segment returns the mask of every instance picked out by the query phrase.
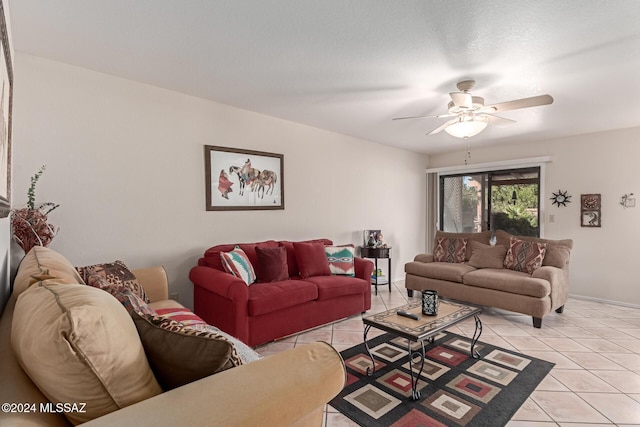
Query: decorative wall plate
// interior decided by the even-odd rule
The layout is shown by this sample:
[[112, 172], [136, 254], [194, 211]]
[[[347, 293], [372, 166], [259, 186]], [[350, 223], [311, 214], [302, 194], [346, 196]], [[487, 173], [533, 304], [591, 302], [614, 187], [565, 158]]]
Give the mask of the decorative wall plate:
[[553, 196], [552, 198], [551, 196], [552, 204], [556, 204], [559, 208], [561, 205], [566, 207], [566, 204], [572, 202], [570, 201], [571, 195], [566, 194], [569, 192], [565, 191], [564, 192], [560, 190], [559, 189], [557, 193], [553, 193], [552, 192]]

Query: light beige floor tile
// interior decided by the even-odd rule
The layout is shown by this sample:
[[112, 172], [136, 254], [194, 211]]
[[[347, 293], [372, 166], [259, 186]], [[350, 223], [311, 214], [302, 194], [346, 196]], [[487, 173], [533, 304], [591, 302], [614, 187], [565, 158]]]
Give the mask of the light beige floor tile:
[[562, 354], [579, 365], [583, 368], [589, 370], [624, 370], [626, 369], [609, 359], [599, 354], [591, 352], [563, 352]]
[[306, 332], [298, 335], [297, 343], [309, 343], [319, 341], [323, 341], [331, 343], [332, 341], [332, 330], [311, 330], [313, 331]]
[[511, 419], [513, 421], [552, 421], [550, 417], [531, 399], [529, 397], [525, 402]]
[[557, 351], [564, 352], [589, 352], [590, 350], [586, 347], [578, 343], [572, 339], [566, 337], [560, 338], [553, 337], [549, 337], [544, 339], [544, 343], [552, 348]]
[[555, 367], [559, 369], [581, 369], [581, 367], [560, 353], [555, 352], [551, 351], [528, 351], [527, 355], [551, 362], [555, 363]]
[[547, 375], [540, 383], [536, 388], [536, 390], [541, 391], [571, 391], [551, 375]]
[[483, 333], [479, 341], [506, 349], [516, 351], [516, 349], [509, 343], [502, 338], [496, 335], [485, 336]]
[[569, 338], [599, 338], [594, 334], [588, 332], [588, 330], [581, 327], [574, 327], [558, 326], [553, 328]]
[[340, 413], [328, 412], [326, 414], [326, 427], [359, 427], [359, 425]]
[[593, 339], [575, 338], [575, 341], [581, 344], [595, 352], [602, 353], [625, 353], [630, 351], [615, 344], [608, 340], [599, 338], [597, 339]]
[[621, 329], [621, 332], [623, 332], [633, 337], [640, 339], [640, 328], [635, 328], [633, 329]]
[[506, 427], [555, 427], [558, 425], [554, 422], [549, 422], [527, 421], [512, 421], [514, 420], [507, 422]]
[[[363, 333], [354, 331], [342, 331], [338, 330], [333, 332], [333, 344], [349, 344], [353, 346], [363, 343]], [[372, 328], [367, 338], [371, 338], [375, 328]]]
[[618, 390], [592, 373], [584, 370], [575, 370], [553, 369], [550, 374], [552, 376], [572, 391], [577, 392], [592, 392], [617, 393]]
[[510, 325], [491, 325], [491, 329], [497, 334], [504, 337], [515, 336], [530, 336], [528, 332], [517, 326], [512, 324]]
[[631, 394], [627, 395], [629, 396], [635, 400], [639, 402], [640, 402], [640, 394]]
[[593, 333], [599, 337], [604, 338], [611, 340], [620, 339], [632, 339], [633, 337], [621, 331], [621, 330], [608, 327], [604, 328], [589, 328], [589, 332]]
[[625, 353], [621, 354], [615, 353], [604, 353], [603, 355], [629, 370], [640, 370], [640, 354], [630, 353]]
[[261, 356], [265, 357], [285, 351], [291, 349], [295, 347], [295, 343], [291, 342], [275, 342], [263, 346], [256, 349], [255, 351], [261, 355]]
[[640, 375], [630, 371], [607, 371], [593, 370], [591, 372], [619, 390], [624, 393], [640, 393]]
[[613, 343], [635, 353], [640, 354], [640, 340], [636, 339], [610, 339]]
[[539, 406], [557, 422], [605, 423], [609, 422], [606, 418], [573, 392], [558, 392], [534, 391], [531, 396], [535, 403]]
[[640, 424], [640, 403], [629, 397], [623, 394], [595, 393], [579, 393], [579, 396], [604, 415], [612, 422], [618, 424]]
[[333, 330], [344, 330], [359, 331], [363, 331], [364, 325], [361, 316], [356, 318], [350, 318], [340, 322], [333, 325]]
[[533, 350], [538, 351], [550, 351], [553, 349], [547, 345], [542, 341], [533, 337], [529, 336], [527, 337], [504, 337], [505, 341], [509, 342], [512, 346], [516, 348], [519, 352], [526, 353]]

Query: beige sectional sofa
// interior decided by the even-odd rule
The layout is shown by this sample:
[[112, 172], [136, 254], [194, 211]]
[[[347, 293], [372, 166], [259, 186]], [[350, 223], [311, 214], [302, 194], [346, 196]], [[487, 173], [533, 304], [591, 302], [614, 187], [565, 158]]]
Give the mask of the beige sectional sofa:
[[[472, 233], [451, 233], [437, 232], [434, 244], [434, 254], [419, 254], [410, 262], [405, 265], [405, 285], [411, 297], [414, 291], [436, 290], [440, 296], [479, 305], [504, 309], [532, 316], [534, 327], [541, 328], [542, 318], [553, 310], [561, 314], [568, 297], [570, 252], [573, 245], [572, 240], [554, 240], [517, 236], [498, 230], [495, 234], [496, 240], [494, 247], [490, 243], [492, 232]], [[535, 252], [527, 254], [524, 249]]]
[[[314, 343], [243, 364], [163, 392], [152, 371], [133, 320], [122, 304], [107, 292], [84, 284], [72, 265], [61, 255], [47, 248], [35, 247], [22, 261], [14, 283], [13, 293], [0, 319], [0, 403], [8, 404], [0, 413], [0, 426], [65, 426], [84, 423], [93, 426], [148, 426], [205, 425], [209, 426], [258, 425], [322, 425], [324, 405], [341, 391], [345, 382], [345, 368], [339, 353], [326, 343]], [[133, 271], [151, 301], [151, 308], [181, 307], [179, 303], [169, 300], [167, 276], [162, 266]], [[184, 365], [192, 364], [192, 352], [177, 363]]]

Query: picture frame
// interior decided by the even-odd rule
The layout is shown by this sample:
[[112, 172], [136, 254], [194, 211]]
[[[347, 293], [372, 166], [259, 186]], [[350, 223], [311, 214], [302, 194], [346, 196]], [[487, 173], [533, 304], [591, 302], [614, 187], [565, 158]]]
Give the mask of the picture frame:
[[581, 219], [581, 227], [601, 227], [601, 194], [581, 194], [581, 209], [580, 213]]
[[5, 14], [4, 1], [0, 0], [0, 43], [2, 46], [2, 55], [0, 55], [0, 169], [0, 218], [7, 217], [9, 213], [11, 204], [11, 160], [12, 120], [13, 90], [13, 70], [9, 38]]
[[[366, 247], [375, 247], [378, 240], [378, 235], [381, 234], [381, 230], [364, 230], [363, 235], [363, 246]], [[373, 239], [374, 244], [373, 245], [369, 244], [371, 239]]]
[[258, 210], [284, 210], [284, 156], [280, 154], [259, 151], [217, 146], [205, 145], [206, 208], [207, 211]]

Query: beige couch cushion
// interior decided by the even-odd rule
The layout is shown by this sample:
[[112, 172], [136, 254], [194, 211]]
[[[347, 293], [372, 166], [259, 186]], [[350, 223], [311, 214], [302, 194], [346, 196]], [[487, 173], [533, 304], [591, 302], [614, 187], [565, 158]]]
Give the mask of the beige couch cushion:
[[486, 245], [476, 241], [472, 241], [468, 243], [471, 245], [472, 253], [468, 263], [471, 266], [475, 268], [487, 268], [502, 269], [507, 251], [506, 247], [499, 245], [496, 246]]
[[505, 269], [498, 270], [494, 269], [480, 269], [468, 273], [464, 275], [464, 284], [470, 286], [474, 286], [517, 294], [540, 298], [548, 296], [551, 291], [551, 286], [548, 281], [540, 278], [532, 278], [529, 274]]
[[517, 237], [518, 239], [546, 244], [546, 252], [542, 264], [544, 266], [553, 266], [559, 268], [563, 268], [568, 265], [570, 258], [570, 253], [573, 246], [573, 239], [554, 240], [525, 236], [515, 236], [503, 230], [497, 230], [495, 234], [496, 238], [496, 244], [509, 247], [510, 239], [512, 237]]
[[16, 297], [26, 290], [31, 285], [42, 280], [50, 279], [49, 283], [64, 283], [85, 284], [76, 270], [66, 258], [60, 254], [48, 248], [38, 246], [34, 246], [22, 260], [14, 282], [14, 288], [13, 292]]
[[434, 248], [437, 244], [437, 238], [466, 238], [468, 243], [466, 248], [466, 252], [465, 261], [469, 260], [472, 254], [471, 247], [468, 242], [475, 241], [485, 244], [489, 244], [492, 235], [492, 231], [488, 231], [477, 233], [462, 233], [444, 232], [438, 230], [435, 235]]
[[74, 424], [84, 422], [159, 394], [161, 390], [149, 366], [134, 324], [124, 307], [109, 294], [99, 289], [79, 284], [50, 284], [45, 281], [35, 284], [20, 295], [16, 304], [12, 325], [11, 342], [17, 358], [25, 371], [42, 392], [53, 402], [86, 402], [86, 413], [72, 412], [65, 415]]
[[464, 263], [453, 263], [439, 262], [425, 263], [417, 261], [410, 262], [405, 265], [405, 271], [406, 273], [418, 276], [455, 282], [462, 283], [463, 281], [463, 275], [476, 269]]

